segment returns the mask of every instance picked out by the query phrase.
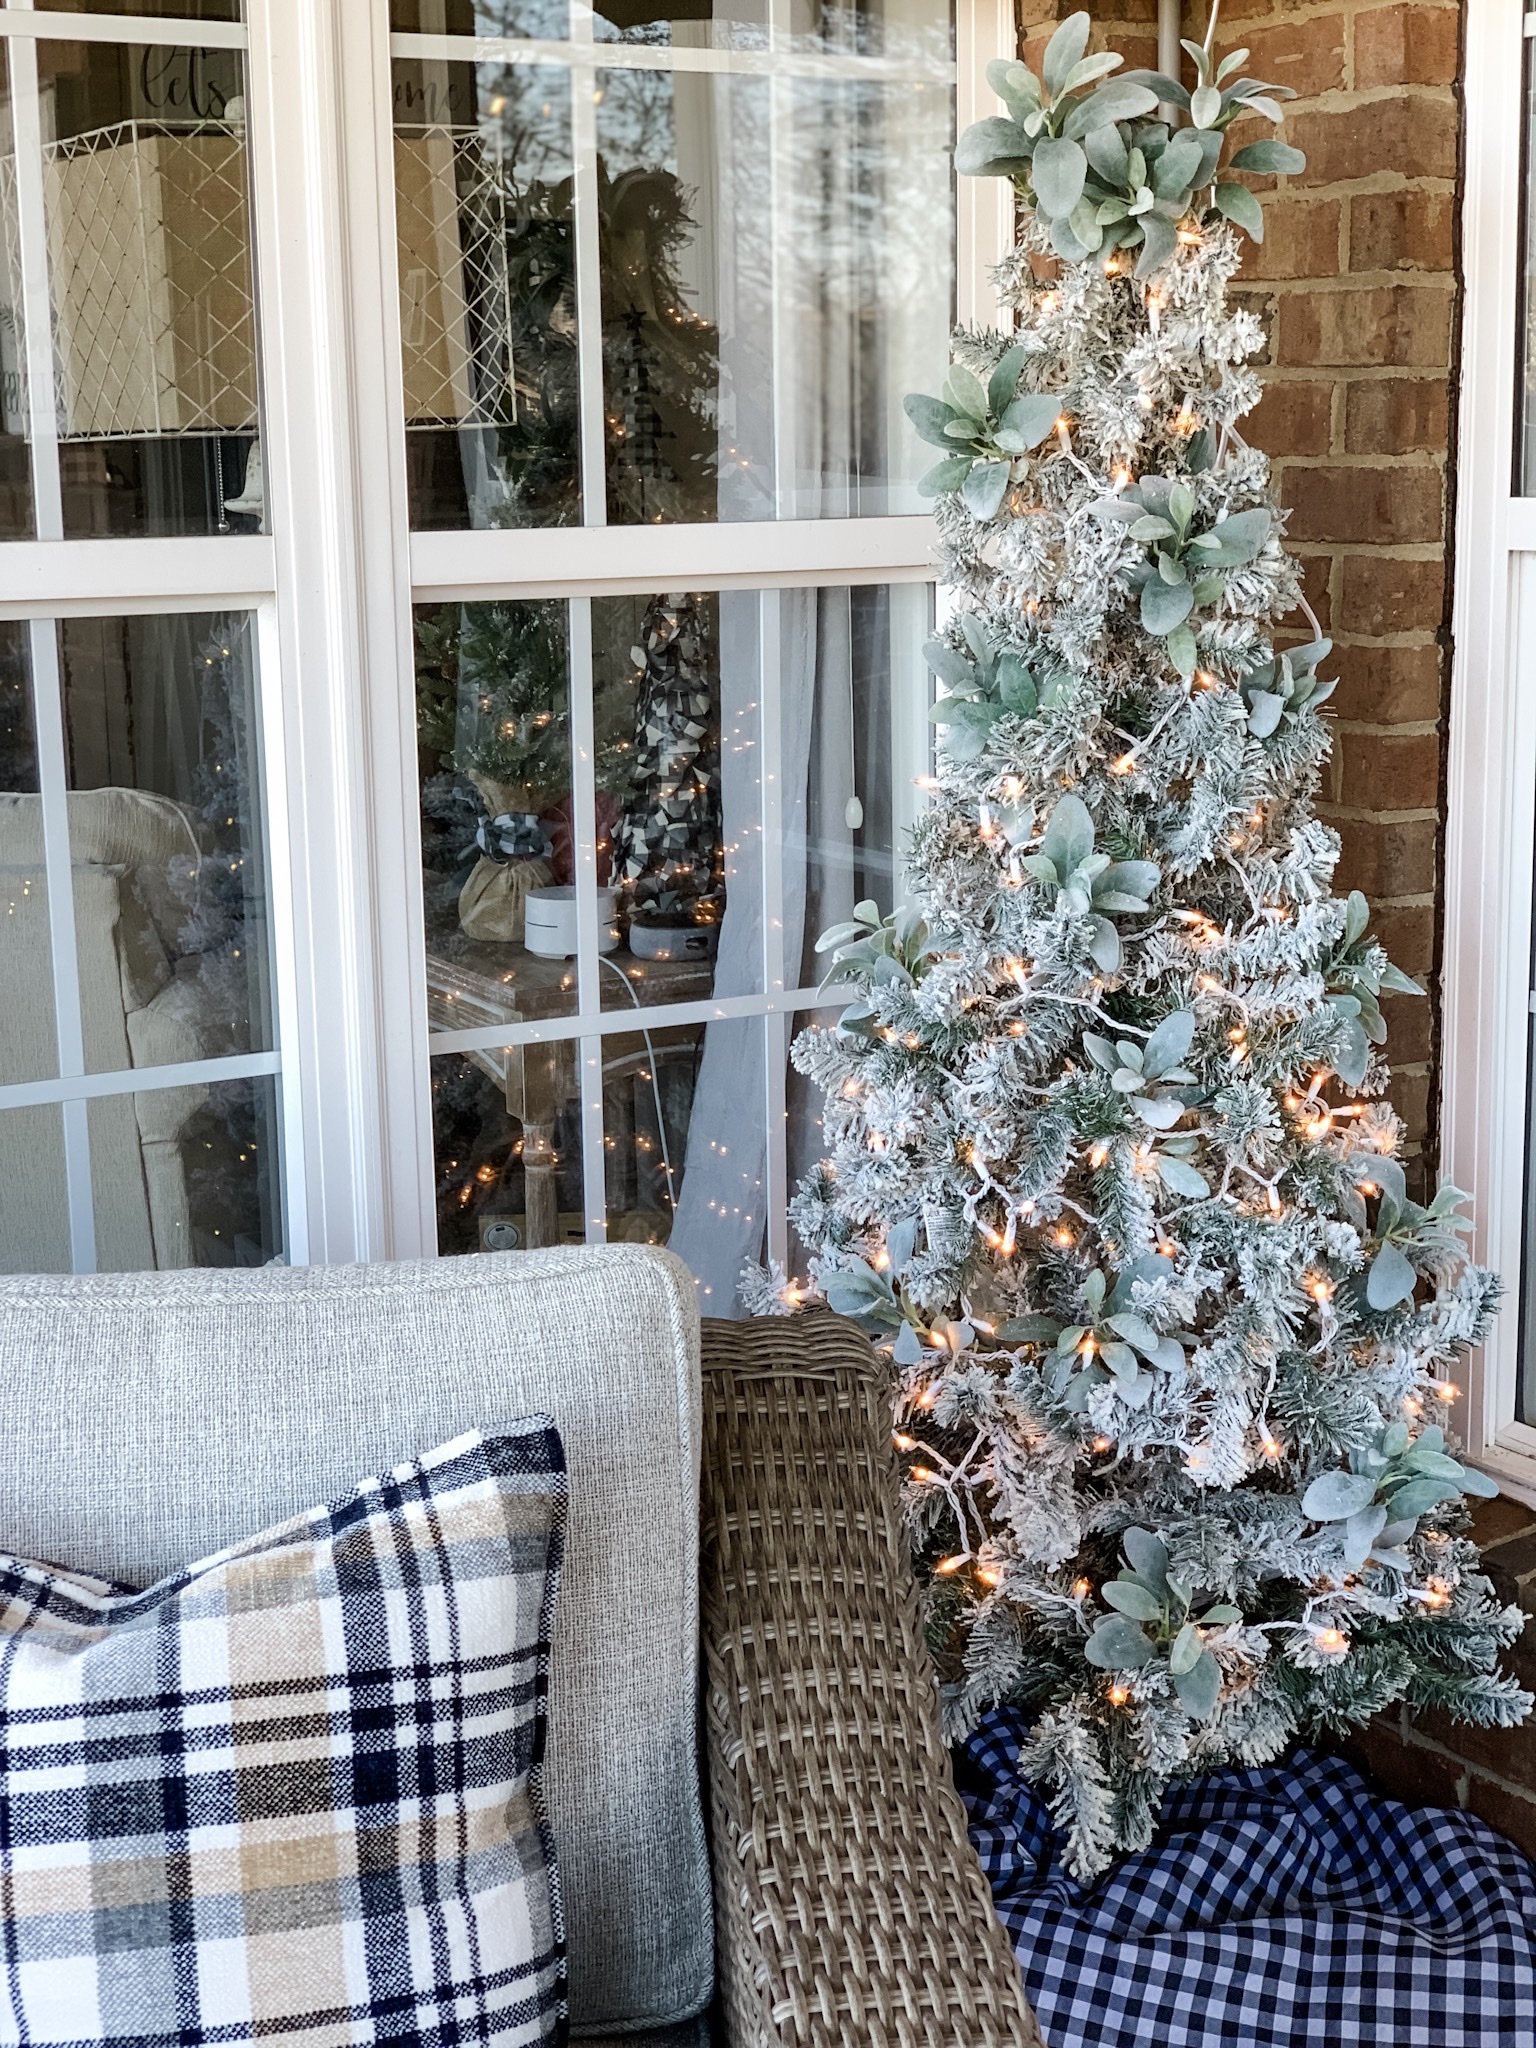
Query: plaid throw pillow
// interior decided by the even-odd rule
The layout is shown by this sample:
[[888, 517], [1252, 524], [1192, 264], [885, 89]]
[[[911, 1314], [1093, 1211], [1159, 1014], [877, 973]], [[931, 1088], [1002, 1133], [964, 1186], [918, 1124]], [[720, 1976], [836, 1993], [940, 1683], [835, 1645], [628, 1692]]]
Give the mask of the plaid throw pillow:
[[564, 1527], [565, 1464], [555, 1427], [544, 1417], [458, 1440], [141, 1593], [0, 1555], [0, 2041], [121, 2048], [351, 2048], [515, 2047], [564, 2039], [564, 1962], [559, 1895], [540, 1793], [550, 1624]]

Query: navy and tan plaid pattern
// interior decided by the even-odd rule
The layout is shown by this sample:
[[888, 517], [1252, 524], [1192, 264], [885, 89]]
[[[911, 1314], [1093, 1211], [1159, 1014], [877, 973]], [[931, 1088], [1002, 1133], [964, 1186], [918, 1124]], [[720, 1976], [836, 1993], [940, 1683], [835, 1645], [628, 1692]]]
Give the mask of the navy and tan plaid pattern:
[[494, 1434], [467, 1436], [142, 1592], [0, 1555], [0, 2041], [86, 2048], [354, 2048], [519, 2048], [564, 2038], [564, 1958], [558, 1886], [540, 1794], [550, 1628], [565, 1520], [565, 1464], [555, 1427], [541, 1416]]
[[956, 1756], [973, 1839], [1024, 1973], [1028, 1994], [1048, 2048], [1395, 2048], [1509, 2048], [1536, 2043], [1536, 1867], [1512, 1844], [1470, 1813], [1414, 1808], [1375, 1795], [1346, 1761], [1298, 1749], [1274, 1766], [1214, 1770], [1169, 1789], [1153, 1844], [1086, 1886], [1066, 1873], [1047, 1807], [1016, 1770], [1028, 1722], [1013, 1708], [988, 1714]]

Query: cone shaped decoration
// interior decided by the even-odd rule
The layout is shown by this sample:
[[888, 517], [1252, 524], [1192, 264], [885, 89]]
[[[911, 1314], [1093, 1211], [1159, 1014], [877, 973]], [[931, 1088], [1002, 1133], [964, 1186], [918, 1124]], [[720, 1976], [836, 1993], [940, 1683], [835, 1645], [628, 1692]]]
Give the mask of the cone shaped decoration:
[[959, 170], [1011, 178], [1028, 212], [998, 281], [1011, 332], [961, 334], [943, 395], [908, 400], [913, 427], [942, 454], [931, 474], [950, 600], [928, 658], [939, 680], [937, 777], [910, 853], [911, 906], [887, 918], [871, 903], [821, 941], [850, 1000], [838, 1026], [802, 1034], [794, 1056], [825, 1092], [828, 1153], [793, 1204], [817, 1291], [890, 1347], [901, 1378], [898, 1432], [958, 1733], [992, 1702], [1021, 1702], [1035, 1717], [1023, 1768], [1047, 1795], [1080, 1875], [1148, 1842], [1166, 1783], [1213, 1764], [1273, 1760], [1296, 1735], [1351, 1727], [1399, 1699], [1489, 1724], [1520, 1720], [1532, 1701], [1495, 1667], [1521, 1616], [1498, 1606], [1469, 1540], [1464, 1495], [1494, 1491], [1451, 1450], [1455, 1361], [1485, 1330], [1499, 1283], [1465, 1256], [1463, 1196], [1444, 1186], [1426, 1208], [1408, 1197], [1383, 1055], [1382, 995], [1416, 992], [1369, 934], [1365, 899], [1331, 891], [1339, 842], [1311, 808], [1328, 737], [1328, 644], [1310, 620], [1262, 455], [1239, 432], [1259, 395], [1260, 324], [1227, 290], [1264, 217], [1242, 174], [1295, 172], [1304, 159], [1272, 134], [1285, 92], [1243, 74], [1244, 53], [1188, 43], [1195, 88], [1088, 53], [1089, 16], [1063, 21], [1036, 76], [1019, 62], [990, 67], [1004, 111], [961, 137]]

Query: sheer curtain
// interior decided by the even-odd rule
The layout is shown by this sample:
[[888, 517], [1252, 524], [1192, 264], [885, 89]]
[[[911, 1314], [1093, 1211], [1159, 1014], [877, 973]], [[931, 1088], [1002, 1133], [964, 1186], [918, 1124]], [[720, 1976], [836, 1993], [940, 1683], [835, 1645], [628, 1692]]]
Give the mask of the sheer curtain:
[[[849, 187], [858, 175], [860, 137], [856, 94], [837, 82], [796, 97], [756, 80], [733, 96], [732, 118], [716, 149], [712, 180], [720, 215], [722, 384], [735, 462], [722, 468], [723, 516], [847, 517], [855, 507], [870, 369], [860, 362], [858, 240]], [[721, 604], [722, 798], [729, 858], [727, 903], [715, 983], [718, 995], [745, 994], [764, 986], [763, 863], [781, 864], [784, 972], [791, 987], [801, 979], [808, 938], [852, 908], [855, 834], [847, 819], [854, 749], [853, 652], [848, 594], [841, 589], [725, 593]], [[762, 1254], [766, 1221], [768, 1048], [779, 1032], [754, 1017], [709, 1026], [692, 1109], [681, 1194], [670, 1243], [698, 1277], [706, 1311], [733, 1313], [742, 1266]], [[782, 830], [770, 846], [762, 830], [762, 766], [777, 750]], [[762, 733], [764, 699], [778, 707], [775, 733]], [[773, 503], [753, 504], [772, 477]]]

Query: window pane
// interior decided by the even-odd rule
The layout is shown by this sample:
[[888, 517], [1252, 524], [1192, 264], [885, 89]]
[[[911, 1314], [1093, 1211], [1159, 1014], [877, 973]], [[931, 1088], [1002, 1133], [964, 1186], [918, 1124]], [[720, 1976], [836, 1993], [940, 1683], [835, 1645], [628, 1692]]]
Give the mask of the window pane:
[[27, 388], [25, 366], [25, 330], [19, 290], [20, 254], [8, 46], [0, 41], [0, 540], [32, 537], [34, 530], [31, 481], [27, 447]]
[[[916, 21], [808, 10], [794, 24], [777, 74], [600, 63], [572, 44], [570, 67], [489, 59], [476, 66], [402, 57], [395, 70], [402, 322], [413, 522], [419, 527], [656, 523], [882, 515], [923, 509], [914, 484], [927, 464], [900, 407], [906, 393], [941, 379], [947, 359], [953, 276], [953, 69], [949, 10], [924, 8]], [[675, 24], [697, 62], [710, 60], [710, 39], [752, 43], [753, 25], [698, 18]], [[667, 41], [673, 17], [636, 15], [609, 28], [625, 40]], [[573, 138], [591, 130], [596, 140], [572, 179]]]
[[277, 1083], [263, 1078], [97, 1098], [87, 1106], [98, 1271], [127, 1271], [262, 1265], [280, 1256], [284, 1249], [278, 1194]]
[[[48, 11], [111, 15], [130, 15], [198, 20], [237, 21], [244, 19], [243, 0], [47, 0]], [[9, 4], [16, 5], [18, 0], [9, 0]]]
[[[760, 825], [758, 719], [761, 653], [757, 593], [696, 593], [606, 599], [592, 603], [593, 679], [597, 744], [595, 759], [600, 856], [606, 852], [624, 928], [624, 944], [604, 960], [599, 992], [604, 1009], [700, 1000], [717, 991], [716, 958], [724, 913], [743, 839], [750, 842], [754, 878]], [[729, 964], [718, 991], [741, 994], [764, 987], [760, 946]], [[731, 835], [726, 839], [722, 771], [722, 720], [728, 722]]]
[[571, 79], [563, 67], [450, 64], [435, 60], [399, 60], [394, 67], [395, 153], [403, 355], [411, 518], [417, 528], [565, 525], [580, 518], [578, 382], [571, 160]]
[[189, 616], [67, 620], [59, 628], [80, 985], [87, 1069], [94, 1072], [166, 1065], [272, 1049], [273, 1035], [266, 868], [255, 712], [255, 666], [249, 621], [241, 616]]
[[[42, 163], [22, 164], [9, 149], [0, 176], [0, 214], [18, 211], [18, 180], [41, 177], [53, 330], [63, 527], [66, 536], [257, 531], [264, 509], [258, 430], [257, 360], [243, 104], [243, 55], [237, 51], [78, 43], [37, 45]], [[10, 231], [3, 291], [14, 322], [21, 299], [17, 236]]]
[[577, 1009], [569, 655], [566, 609], [557, 601], [506, 601], [419, 608], [416, 615], [418, 748], [422, 778], [423, 877], [429, 1013], [434, 1030], [455, 1030], [570, 1014]]
[[68, 1273], [73, 1269], [61, 1109], [55, 1104], [0, 1111], [0, 1272], [8, 1274]]
[[941, 76], [893, 84], [858, 76], [854, 75], [771, 78], [643, 70], [599, 72], [597, 125], [605, 235], [603, 364], [610, 523], [863, 516], [922, 510], [914, 482], [928, 465], [900, 408], [904, 395], [942, 375], [951, 316], [951, 89]]
[[[787, 1197], [789, 1163], [817, 1141], [799, 1130], [820, 1106], [789, 1077], [782, 990], [816, 986], [826, 966], [815, 938], [871, 895], [886, 909], [899, 899], [901, 860], [928, 763], [928, 674], [920, 652], [933, 614], [930, 587], [917, 585], [674, 593], [540, 605], [441, 607], [418, 615], [427, 786], [428, 982], [434, 1033], [482, 1031], [491, 1048], [453, 1054], [440, 1036], [434, 1070], [440, 1235], [445, 1250], [490, 1244], [488, 1217], [505, 1223], [494, 1243], [550, 1244], [583, 1234], [583, 1094], [601, 1108], [602, 1188], [609, 1237], [670, 1244], [695, 1272], [712, 1310], [729, 1312], [744, 1262], [763, 1256], [769, 1210]], [[580, 807], [596, 812], [600, 900], [588, 922], [595, 954], [583, 963], [573, 923], [554, 961], [529, 950], [526, 933], [467, 935], [463, 920], [518, 894], [524, 917], [543, 918], [536, 876], [563, 857], [565, 816], [532, 809], [556, 778], [522, 765], [547, 743], [563, 777], [572, 759], [563, 718], [567, 671], [578, 700], [591, 688], [595, 747]], [[570, 1039], [506, 1051], [498, 1030], [553, 1018]], [[532, 748], [491, 782], [477, 747], [505, 743]], [[585, 985], [611, 1028], [578, 1040], [577, 996]], [[690, 1018], [679, 1008], [728, 1000], [746, 1013]], [[500, 862], [478, 850], [504, 834], [509, 848]]]
[[551, 39], [566, 37], [569, 25], [568, 0], [390, 0], [390, 25], [394, 31]]
[[59, 1072], [53, 991], [53, 960], [33, 709], [28, 625], [17, 622], [0, 622], [0, 1086], [54, 1078]]
[[577, 1081], [578, 1047], [569, 1042], [443, 1056], [432, 1061], [439, 1252], [446, 1254], [533, 1248], [585, 1241], [585, 1220], [580, 1111]]

